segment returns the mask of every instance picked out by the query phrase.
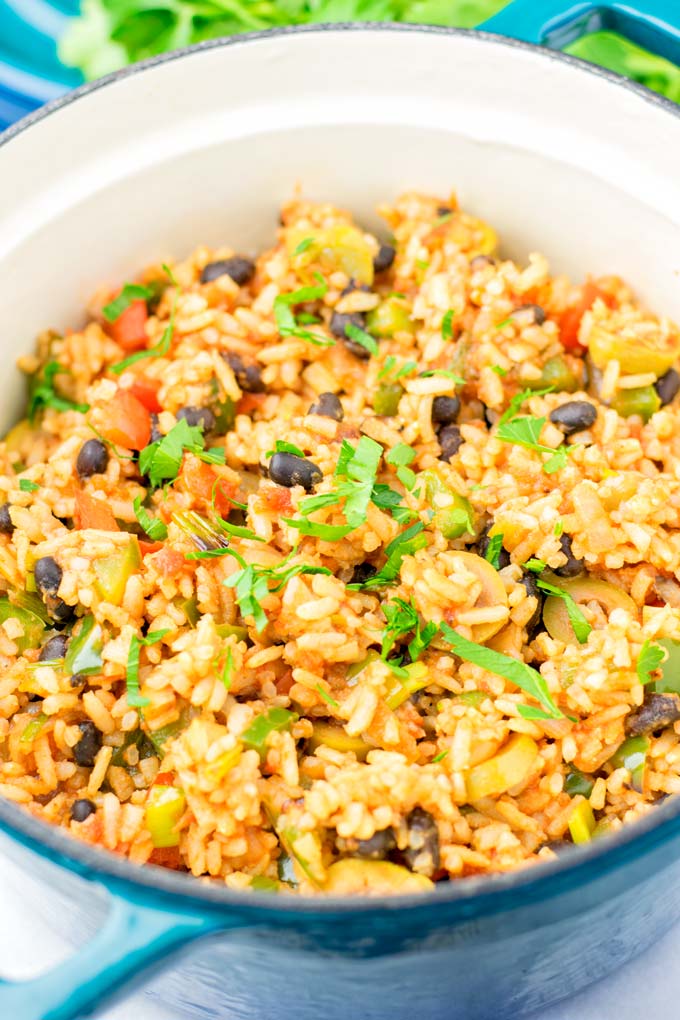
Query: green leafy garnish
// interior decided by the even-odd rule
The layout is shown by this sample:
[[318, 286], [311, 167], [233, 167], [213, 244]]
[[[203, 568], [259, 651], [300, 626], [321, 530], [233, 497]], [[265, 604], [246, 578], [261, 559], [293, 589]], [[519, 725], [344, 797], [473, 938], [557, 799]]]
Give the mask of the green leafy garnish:
[[543, 463], [543, 469], [546, 474], [551, 474], [565, 467], [571, 448], [563, 444], [556, 448], [549, 447], [539, 442], [541, 431], [547, 420], [545, 416], [538, 417], [532, 416], [519, 416], [509, 419], [505, 417], [507, 410], [499, 423], [495, 436], [502, 441], [538, 452], [550, 454], [549, 459]]
[[379, 350], [377, 342], [373, 336], [360, 327], [350, 322], [345, 327], [345, 335], [353, 341], [365, 349], [373, 356], [377, 355]]
[[317, 692], [328, 705], [335, 709], [339, 709], [339, 703], [322, 687], [320, 683], [317, 683], [315, 688]]
[[145, 638], [140, 638], [135, 635], [131, 636], [127, 662], [127, 672], [126, 683], [128, 704], [133, 707], [145, 707], [151, 702], [140, 694], [139, 685], [139, 664], [141, 648], [149, 646], [159, 642], [169, 633], [169, 629], [163, 629], [148, 634]]
[[164, 357], [169, 351], [173, 337], [179, 286], [171, 269], [164, 263], [162, 267], [171, 283], [176, 289], [168, 323], [158, 344], [153, 347], [141, 350], [110, 366], [110, 370], [115, 374], [119, 375], [131, 365], [141, 360], [152, 357]]
[[266, 755], [266, 746], [267, 738], [272, 732], [285, 730], [300, 717], [297, 714], [281, 707], [272, 707], [265, 714], [257, 716], [241, 735], [240, 739], [245, 746], [258, 751], [263, 760]]
[[497, 534], [490, 537], [488, 545], [483, 557], [497, 570], [499, 569], [500, 559], [500, 554], [503, 547], [504, 534]]
[[433, 369], [431, 370], [427, 370], [421, 373], [421, 378], [436, 377], [441, 377], [449, 379], [454, 382], [455, 385], [465, 385], [465, 380], [452, 370], [442, 369]]
[[159, 486], [166, 482], [174, 480], [179, 472], [185, 450], [191, 452], [207, 463], [223, 464], [225, 460], [225, 450], [220, 448], [205, 451], [205, 439], [202, 429], [198, 426], [190, 426], [185, 419], [180, 419], [162, 439], [150, 444], [141, 451], [139, 458], [140, 473], [147, 476], [152, 486]]
[[568, 616], [576, 637], [581, 645], [587, 641], [592, 628], [571, 595], [566, 591], [538, 577], [537, 583], [538, 587], [548, 594], [560, 598], [564, 601]]
[[499, 426], [515, 418], [522, 407], [531, 397], [546, 395], [554, 390], [554, 386], [550, 386], [543, 389], [534, 390], [530, 389], [526, 389], [516, 394], [511, 400], [507, 408], [499, 420]]
[[67, 673], [74, 675], [93, 675], [101, 672], [102, 664], [103, 633], [101, 627], [92, 615], [87, 615], [82, 620], [78, 633], [71, 638], [66, 654], [64, 666]]
[[430, 764], [436, 764], [444, 760], [448, 755], [450, 753], [448, 749], [445, 749], [437, 754], [431, 761]]
[[350, 590], [368, 589], [379, 587], [389, 583], [398, 577], [403, 559], [406, 555], [411, 555], [428, 544], [427, 536], [423, 534], [425, 526], [422, 521], [418, 521], [394, 538], [385, 549], [386, 563], [378, 573], [361, 584], [351, 584], [347, 586]]
[[72, 410], [85, 414], [89, 409], [89, 405], [77, 403], [61, 395], [56, 391], [54, 383], [55, 376], [62, 374], [70, 374], [69, 370], [60, 365], [56, 360], [51, 360], [44, 365], [43, 370], [32, 377], [29, 389], [29, 401], [27, 414], [29, 421], [33, 422], [38, 412], [48, 408], [61, 412]]
[[28, 479], [23, 479], [23, 478], [19, 480], [19, 487], [20, 491], [27, 493], [38, 491], [40, 489], [40, 485]]
[[397, 364], [397, 357], [388, 354], [383, 365], [377, 376], [377, 380], [381, 380], [391, 375], [394, 382], [412, 373], [417, 367], [417, 362], [412, 360], [405, 361], [399, 368], [396, 368]]
[[428, 647], [438, 630], [437, 624], [431, 621], [422, 626], [413, 600], [409, 603], [399, 597], [383, 605], [383, 612], [387, 621], [387, 626], [383, 632], [381, 652], [381, 658], [386, 662], [390, 653], [400, 638], [412, 632], [414, 636], [408, 646], [409, 655], [412, 662], [416, 661], [422, 653]]
[[226, 546], [219, 548], [193, 551], [185, 554], [185, 558], [189, 560], [197, 560], [214, 558], [218, 558], [230, 554], [230, 550]]
[[460, 658], [508, 680], [540, 703], [551, 718], [562, 718], [563, 714], [555, 704], [544, 679], [539, 672], [525, 663], [464, 638], [446, 623], [441, 623], [440, 630], [456, 655]]
[[247, 563], [239, 553], [230, 549], [224, 551], [236, 559], [242, 568], [223, 581], [226, 587], [234, 588], [236, 599], [243, 617], [253, 617], [257, 631], [261, 632], [266, 626], [268, 621], [261, 603], [271, 593], [278, 593], [292, 577], [305, 574], [309, 575], [320, 574], [331, 575], [329, 568], [300, 564], [288, 566], [290, 560], [297, 552], [297, 546], [276, 567], [267, 567]]
[[646, 639], [641, 648], [638, 658], [636, 668], [637, 673], [640, 683], [644, 685], [649, 683], [656, 679], [652, 675], [663, 663], [665, 656], [665, 650], [660, 645], [653, 643]]
[[524, 569], [539, 574], [543, 572], [546, 568], [547, 564], [543, 561], [537, 558], [532, 557], [522, 565]]
[[304, 452], [297, 446], [295, 444], [280, 440], [276, 440], [274, 449], [266, 452], [265, 457], [269, 458], [275, 453], [280, 452], [289, 453], [299, 457], [305, 457]]
[[153, 516], [143, 507], [141, 497], [137, 496], [133, 502], [133, 508], [138, 522], [147, 535], [154, 541], [164, 541], [168, 535], [168, 531], [167, 527], [161, 519]]
[[221, 681], [227, 690], [230, 690], [233, 680], [233, 675], [234, 665], [232, 648], [228, 646], [225, 657], [225, 661], [220, 676]]
[[273, 307], [274, 315], [278, 330], [281, 337], [295, 337], [300, 338], [317, 346], [333, 346], [335, 341], [306, 329], [302, 325], [296, 318], [292, 309], [294, 305], [318, 300], [324, 297], [328, 289], [327, 285], [319, 273], [314, 273], [319, 285], [303, 287], [293, 292], [279, 295], [275, 298]]
[[501, 378], [505, 377], [508, 373], [508, 369], [503, 369], [500, 365], [496, 364], [496, 365], [491, 366], [491, 370]]
[[416, 458], [416, 451], [409, 445], [403, 443], [399, 443], [387, 453], [385, 457], [386, 462], [396, 467], [396, 473], [398, 478], [407, 490], [412, 490], [416, 482], [416, 475], [408, 466]]
[[452, 339], [453, 333], [452, 324], [452, 320], [455, 313], [454, 313], [453, 309], [449, 309], [445, 314], [442, 320], [441, 327], [441, 335], [444, 340], [448, 340]]
[[562, 520], [558, 520], [555, 524], [553, 531], [554, 535], [559, 538], [563, 533], [564, 528]]
[[314, 238], [310, 236], [304, 238], [296, 247], [293, 252], [294, 256], [302, 254], [310, 248], [314, 243]]
[[102, 313], [105, 319], [110, 322], [115, 322], [131, 305], [135, 301], [141, 299], [146, 301], [154, 296], [154, 291], [148, 287], [136, 284], [132, 284], [126, 283], [116, 298], [107, 304], [102, 309]]

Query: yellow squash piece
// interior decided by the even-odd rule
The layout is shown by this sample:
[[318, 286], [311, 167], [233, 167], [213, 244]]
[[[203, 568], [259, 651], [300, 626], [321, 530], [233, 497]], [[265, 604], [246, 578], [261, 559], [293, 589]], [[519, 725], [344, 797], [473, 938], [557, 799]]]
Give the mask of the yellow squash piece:
[[618, 360], [622, 374], [636, 374], [653, 372], [658, 378], [676, 363], [680, 355], [680, 336], [674, 334], [669, 336], [659, 335], [654, 343], [651, 338], [633, 337], [625, 337], [596, 324], [589, 334], [588, 348], [591, 359], [598, 368], [605, 369], [611, 360]]
[[[601, 579], [584, 575], [573, 578], [550, 578], [550, 582], [568, 593], [578, 605], [592, 601], [598, 602], [608, 615], [616, 608], [622, 608], [637, 619], [637, 608], [631, 597], [624, 591]], [[543, 610], [543, 621], [550, 636], [567, 644], [579, 644], [569, 619], [566, 604], [562, 598], [550, 595], [545, 602]]]
[[404, 678], [395, 677], [394, 681], [386, 697], [386, 703], [389, 708], [394, 711], [410, 697], [415, 693], [427, 686], [430, 681], [428, 668], [421, 662], [414, 662], [405, 667], [408, 676]]
[[[475, 608], [483, 608], [508, 605], [505, 587], [502, 580], [492, 565], [485, 559], [473, 553], [460, 551], [455, 553], [456, 558], [460, 560], [465, 569], [474, 575], [482, 585], [482, 590], [475, 604]], [[472, 639], [478, 643], [483, 643], [499, 631], [507, 622], [503, 620], [477, 624], [472, 627]]]
[[177, 824], [185, 811], [186, 799], [184, 792], [178, 787], [158, 784], [151, 787], [148, 797], [145, 812], [146, 825], [150, 833], [154, 847], [159, 848], [176, 846], [179, 842], [179, 833], [175, 831]]
[[[340, 223], [326, 228], [316, 229], [294, 229], [289, 232], [287, 240], [287, 247], [297, 266], [304, 267], [317, 263], [328, 272], [339, 270], [359, 283], [372, 285], [374, 276], [373, 260], [374, 256], [373, 247], [361, 231], [352, 225]], [[301, 243], [305, 242], [311, 237], [311, 243], [305, 245], [303, 251], [295, 256], [295, 251]]]
[[415, 326], [411, 318], [411, 305], [403, 298], [392, 295], [375, 308], [369, 312], [366, 318], [366, 325], [369, 332], [373, 335], [383, 338], [390, 337], [397, 333], [405, 332], [411, 334], [415, 333]]
[[569, 819], [569, 829], [572, 839], [575, 844], [583, 844], [591, 840], [596, 828], [596, 822], [591, 805], [588, 800], [581, 800], [574, 808]]
[[117, 606], [122, 604], [127, 582], [133, 573], [137, 571], [141, 564], [141, 556], [137, 536], [130, 536], [130, 540], [126, 547], [113, 554], [94, 561], [94, 569], [97, 580], [96, 585], [100, 595], [105, 601]]
[[312, 735], [309, 740], [309, 748], [313, 753], [321, 744], [342, 753], [353, 752], [359, 761], [364, 761], [371, 746], [359, 737], [350, 736], [342, 726], [320, 721], [314, 721]]
[[538, 746], [532, 738], [525, 734], [513, 734], [500, 751], [493, 757], [473, 767], [468, 773], [466, 779], [467, 798], [470, 803], [474, 803], [486, 797], [499, 796], [523, 781], [529, 773], [538, 753]]
[[328, 868], [326, 880], [322, 890], [329, 895], [352, 895], [361, 894], [368, 895], [403, 894], [423, 892], [434, 888], [433, 882], [423, 875], [414, 873], [399, 865], [383, 861], [373, 861], [356, 858], [346, 858], [336, 862]]

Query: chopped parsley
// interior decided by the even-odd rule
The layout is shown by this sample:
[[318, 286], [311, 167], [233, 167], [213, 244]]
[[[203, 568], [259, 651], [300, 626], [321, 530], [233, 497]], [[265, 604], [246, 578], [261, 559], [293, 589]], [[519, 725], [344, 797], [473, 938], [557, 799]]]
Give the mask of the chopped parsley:
[[220, 548], [204, 549], [190, 552], [185, 554], [185, 558], [189, 560], [195, 560], [215, 558], [230, 554], [229, 548], [225, 546]]
[[508, 369], [503, 369], [500, 365], [496, 364], [496, 365], [491, 366], [491, 370], [501, 378], [505, 377], [508, 373]]
[[437, 377], [441, 377], [449, 379], [454, 382], [455, 385], [465, 385], [465, 380], [452, 370], [442, 369], [431, 369], [420, 373], [422, 378]]
[[534, 390], [530, 389], [526, 389], [516, 394], [511, 400], [508, 407], [499, 420], [499, 426], [510, 420], [516, 417], [519, 411], [526, 402], [533, 396], [542, 396], [553, 391], [555, 386], [551, 386], [543, 389]]
[[646, 639], [641, 648], [636, 667], [638, 677], [641, 684], [645, 685], [651, 682], [655, 679], [652, 675], [660, 667], [664, 660], [665, 654], [665, 650], [658, 644], [650, 643], [649, 639]]
[[378, 344], [374, 337], [360, 327], [350, 322], [345, 327], [345, 335], [353, 341], [368, 351], [370, 355], [374, 356], [378, 354]]
[[388, 485], [383, 483], [376, 483], [373, 487], [371, 495], [371, 502], [380, 509], [387, 510], [398, 523], [403, 524], [411, 523], [418, 515], [411, 509], [401, 504], [401, 495], [395, 490]]
[[302, 254], [308, 250], [314, 243], [315, 239], [311, 235], [301, 240], [294, 250], [293, 253], [294, 256]]
[[547, 564], [543, 561], [537, 558], [532, 557], [522, 565], [524, 569], [539, 574], [543, 572], [546, 568]]
[[592, 628], [586, 619], [583, 613], [576, 603], [572, 596], [565, 590], [555, 586], [540, 578], [537, 581], [538, 587], [547, 594], [560, 598], [564, 601], [569, 620], [579, 643], [583, 644], [587, 641]]
[[297, 337], [318, 346], [333, 346], [335, 341], [306, 329], [296, 318], [292, 309], [295, 305], [318, 300], [324, 297], [328, 289], [327, 285], [319, 273], [314, 273], [318, 282], [316, 286], [306, 286], [295, 291], [279, 295], [275, 298], [273, 307], [274, 315], [278, 330], [281, 337]]
[[27, 493], [38, 491], [41, 488], [38, 484], [28, 479], [21, 478], [19, 482], [19, 487], [20, 491]]
[[451, 340], [453, 335], [452, 322], [454, 314], [453, 309], [449, 309], [443, 317], [441, 325], [441, 335], [444, 340]]
[[139, 458], [139, 465], [141, 473], [149, 478], [150, 483], [156, 487], [176, 478], [181, 467], [184, 451], [191, 452], [205, 462], [215, 464], [225, 464], [225, 452], [223, 448], [205, 449], [205, 440], [202, 429], [198, 426], [190, 426], [185, 419], [180, 419], [162, 439], [150, 444], [141, 451]]
[[[554, 703], [544, 678], [539, 672], [525, 663], [464, 638], [446, 623], [442, 623], [440, 627], [441, 632], [457, 656], [509, 681], [537, 700], [543, 707], [548, 718], [562, 718], [563, 714]], [[530, 710], [533, 718], [539, 718], [536, 708]], [[539, 717], [546, 718], [545, 714]]]
[[448, 749], [445, 749], [437, 754], [430, 762], [431, 764], [435, 764], [439, 763], [445, 759], [448, 755], [450, 753]]
[[127, 701], [130, 706], [137, 707], [145, 707], [151, 702], [140, 694], [139, 683], [139, 664], [141, 648], [150, 646], [160, 641], [169, 633], [169, 629], [163, 629], [148, 634], [145, 638], [140, 638], [135, 635], [131, 636], [127, 662], [127, 676], [126, 680], [127, 694]]
[[[414, 636], [408, 646], [409, 656], [414, 663], [431, 643], [438, 630], [437, 624], [431, 621], [422, 626], [413, 600], [409, 603], [399, 597], [382, 606], [387, 623], [382, 639], [381, 657], [385, 662], [398, 640], [412, 632]], [[401, 665], [401, 658], [395, 664]]]
[[547, 420], [545, 416], [516, 415], [516, 412], [528, 398], [527, 394], [532, 395], [548, 391], [525, 391], [512, 398], [511, 404], [501, 417], [496, 432], [496, 438], [508, 443], [550, 455], [548, 460], [544, 462], [543, 469], [546, 474], [551, 474], [564, 468], [571, 448], [563, 444], [556, 448], [549, 447], [540, 443], [540, 434]]
[[562, 520], [558, 520], [555, 524], [553, 531], [554, 535], [559, 538], [563, 533], [564, 528]]
[[411, 555], [428, 544], [427, 536], [423, 534], [425, 526], [422, 521], [417, 521], [398, 535], [385, 547], [386, 562], [382, 569], [374, 576], [359, 584], [351, 584], [347, 586], [350, 590], [368, 589], [379, 587], [389, 583], [398, 577], [402, 562], [405, 556]]
[[141, 360], [151, 357], [164, 357], [169, 351], [174, 333], [175, 318], [178, 298], [179, 286], [171, 270], [167, 265], [163, 263], [163, 269], [172, 284], [176, 289], [168, 323], [158, 344], [153, 347], [141, 350], [110, 366], [112, 372], [119, 375], [131, 365]]
[[393, 382], [412, 373], [417, 367], [417, 362], [412, 360], [406, 361], [397, 369], [397, 358], [393, 355], [388, 355], [383, 366], [377, 375], [377, 379], [381, 380], [392, 374]]
[[154, 541], [163, 541], [167, 538], [168, 530], [163, 521], [156, 517], [153, 517], [142, 505], [142, 499], [138, 495], [133, 502], [133, 508], [138, 522], [147, 535]]
[[232, 648], [228, 646], [225, 657], [225, 661], [220, 674], [220, 678], [227, 691], [230, 690], [233, 680], [233, 675], [234, 665]]
[[339, 703], [318, 683], [316, 686], [316, 691], [328, 705], [335, 709], [339, 709]]
[[72, 410], [85, 414], [89, 409], [89, 405], [77, 403], [61, 395], [56, 391], [54, 383], [55, 376], [62, 374], [70, 374], [69, 370], [65, 368], [54, 359], [45, 364], [41, 372], [32, 377], [29, 390], [29, 401], [27, 414], [29, 421], [33, 422], [37, 413], [48, 407], [61, 412]]
[[398, 478], [407, 490], [412, 490], [416, 482], [416, 475], [408, 466], [416, 458], [416, 451], [410, 446], [404, 443], [399, 443], [387, 453], [385, 457], [386, 462], [396, 467], [396, 473]]
[[305, 454], [299, 447], [292, 443], [280, 440], [276, 440], [274, 449], [266, 451], [265, 457], [269, 458], [275, 453], [283, 452], [284, 453], [289, 453], [299, 457], [304, 458]]
[[223, 582], [226, 587], [234, 588], [236, 599], [243, 617], [252, 616], [259, 633], [266, 627], [268, 620], [261, 603], [271, 593], [277, 593], [295, 576], [305, 574], [309, 575], [318, 574], [330, 575], [331, 571], [327, 568], [302, 564], [288, 565], [290, 560], [297, 552], [297, 546], [276, 567], [267, 567], [247, 563], [239, 553], [230, 549], [224, 551], [237, 560], [241, 568]]
[[150, 288], [142, 285], [126, 283], [116, 298], [107, 304], [102, 309], [102, 313], [105, 319], [109, 322], [115, 322], [132, 304], [135, 300], [142, 300], [147, 301], [154, 296], [154, 291]]
[[503, 547], [504, 534], [497, 534], [490, 537], [488, 545], [483, 557], [498, 571], [500, 562], [500, 554]]

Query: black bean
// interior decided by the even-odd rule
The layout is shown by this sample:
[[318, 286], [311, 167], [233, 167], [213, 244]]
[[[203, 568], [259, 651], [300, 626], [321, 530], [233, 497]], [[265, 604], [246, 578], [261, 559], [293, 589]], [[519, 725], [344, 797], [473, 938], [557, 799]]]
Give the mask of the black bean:
[[433, 399], [431, 418], [434, 423], [446, 425], [455, 422], [460, 410], [460, 399], [456, 396], [437, 396]]
[[256, 269], [255, 263], [249, 258], [239, 255], [207, 264], [202, 271], [200, 279], [201, 283], [211, 282], [226, 274], [236, 283], [240, 286], [247, 284], [253, 277]]
[[73, 752], [76, 763], [80, 766], [85, 767], [93, 767], [95, 757], [101, 746], [102, 740], [102, 735], [93, 722], [87, 720], [77, 724], [82, 734], [80, 739], [73, 748]]
[[470, 264], [470, 268], [474, 271], [478, 270], [487, 266], [495, 265], [495, 260], [491, 256], [480, 254], [471, 259]]
[[0, 506], [0, 533], [7, 535], [11, 535], [13, 533], [14, 529], [10, 513], [10, 503], [5, 503]]
[[521, 324], [534, 324], [541, 325], [545, 322], [546, 314], [544, 310], [541, 306], [533, 304], [526, 304], [515, 308], [512, 314], [513, 320], [519, 320]]
[[[493, 522], [489, 522], [484, 528], [476, 544], [477, 552], [481, 557], [486, 558], [486, 554], [491, 540], [489, 536], [489, 532], [493, 526]], [[502, 569], [510, 564], [510, 555], [505, 548], [501, 545], [498, 555], [498, 569]]]
[[96, 805], [91, 800], [84, 798], [75, 801], [71, 808], [71, 820], [78, 822], [84, 822], [88, 817], [96, 812]]
[[71, 688], [76, 689], [82, 688], [85, 685], [87, 677], [81, 674], [75, 674], [70, 677], [70, 681], [69, 681]]
[[386, 244], [382, 244], [374, 260], [373, 264], [375, 273], [381, 273], [386, 271], [393, 265], [396, 254], [396, 250], [392, 245]]
[[536, 609], [525, 625], [529, 635], [542, 619], [543, 594], [538, 586], [536, 578], [534, 574], [530, 572], [524, 572], [519, 582], [525, 587], [526, 592], [529, 597], [533, 597], [537, 600]]
[[307, 491], [311, 491], [315, 485], [322, 479], [323, 475], [318, 466], [307, 459], [285, 452], [277, 452], [271, 458], [268, 470], [269, 476], [275, 483], [289, 488], [299, 484]]
[[589, 401], [579, 400], [565, 403], [551, 411], [549, 417], [550, 421], [561, 429], [565, 435], [570, 435], [590, 428], [597, 419], [597, 410]]
[[371, 288], [366, 284], [359, 284], [354, 278], [350, 278], [348, 283], [341, 292], [341, 296], [345, 296], [357, 291], [369, 293], [371, 292]]
[[245, 362], [239, 354], [231, 352], [224, 352], [222, 356], [230, 366], [236, 378], [238, 385], [242, 391], [252, 393], [260, 393], [265, 392], [266, 388], [262, 379], [260, 366], [254, 361]]
[[34, 574], [36, 586], [42, 595], [56, 595], [62, 579], [62, 569], [52, 557], [47, 556], [38, 559], [35, 563], [34, 568]]
[[59, 624], [63, 625], [67, 624], [73, 620], [75, 615], [75, 608], [67, 604], [60, 598], [48, 595], [44, 597], [45, 604], [51, 618], [55, 625]]
[[365, 329], [365, 316], [361, 313], [357, 312], [353, 313], [344, 313], [334, 312], [331, 318], [330, 327], [331, 332], [337, 337], [341, 338], [348, 350], [360, 359], [365, 360], [370, 359], [370, 352], [364, 347], [346, 335], [346, 329], [349, 324], [363, 330]]
[[210, 432], [213, 428], [215, 424], [215, 416], [209, 408], [205, 407], [186, 406], [178, 410], [176, 414], [177, 420], [186, 420], [188, 425], [200, 427], [205, 432]]
[[164, 437], [159, 428], [159, 419], [157, 414], [153, 413], [150, 416], [151, 424], [150, 443], [159, 442]]
[[654, 387], [661, 401], [661, 405], [664, 406], [672, 402], [680, 390], [680, 374], [675, 369], [671, 368], [655, 382]]
[[439, 834], [436, 823], [432, 815], [420, 807], [415, 807], [407, 817], [408, 846], [401, 851], [404, 862], [411, 871], [431, 877], [439, 868], [440, 862]]
[[636, 736], [664, 729], [680, 719], [680, 697], [676, 694], [647, 693], [644, 704], [626, 717], [625, 726], [626, 733], [631, 736]]
[[344, 416], [344, 411], [342, 403], [336, 394], [331, 392], [326, 392], [319, 395], [317, 399], [309, 408], [308, 414], [314, 414], [330, 418], [339, 422], [343, 420]]
[[569, 850], [574, 848], [574, 843], [564, 839], [557, 839], [544, 843], [540, 849], [545, 848], [549, 849], [558, 856]]
[[447, 462], [456, 454], [463, 442], [459, 427], [454, 424], [442, 427], [437, 435], [441, 450], [439, 457], [440, 460]]
[[437, 213], [438, 217], [445, 216], [451, 214], [453, 210], [450, 206], [445, 205], [441, 205], [437, 207]]
[[352, 574], [350, 583], [355, 584], [363, 584], [377, 574], [377, 568], [368, 562], [362, 562], [355, 566]]
[[395, 850], [397, 845], [394, 831], [391, 827], [377, 832], [373, 836], [365, 840], [359, 840], [354, 851], [354, 855], [365, 859], [374, 860], [385, 860], [391, 852]]
[[96, 474], [101, 474], [105, 472], [107, 468], [109, 460], [109, 455], [105, 444], [98, 439], [89, 439], [81, 447], [76, 460], [76, 472], [80, 478], [88, 478]]
[[39, 661], [47, 661], [61, 659], [65, 656], [68, 644], [68, 639], [66, 635], [60, 634], [49, 639], [42, 648], [39, 655]]
[[566, 534], [560, 535], [560, 544], [561, 550], [566, 558], [566, 563], [561, 566], [554, 569], [554, 573], [558, 576], [567, 578], [576, 576], [580, 574], [584, 571], [584, 561], [573, 556], [571, 538]]

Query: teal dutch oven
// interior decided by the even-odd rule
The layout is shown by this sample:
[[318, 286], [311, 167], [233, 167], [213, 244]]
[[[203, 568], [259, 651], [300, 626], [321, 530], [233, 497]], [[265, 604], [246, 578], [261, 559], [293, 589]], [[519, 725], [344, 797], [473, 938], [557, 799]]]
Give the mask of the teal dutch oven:
[[[455, 185], [465, 205], [499, 226], [507, 249], [522, 259], [532, 249], [548, 252], [554, 267], [581, 279], [585, 273], [620, 272], [658, 309], [680, 318], [680, 113], [676, 107], [633, 84], [552, 50], [583, 32], [607, 26], [680, 63], [680, 13], [675, 2], [648, 1], [643, 11], [624, 1], [517, 0], [478, 32], [386, 25], [313, 27], [220, 40], [135, 66], [49, 103], [0, 136], [0, 340], [8, 367], [44, 325], [71, 326], [86, 295], [103, 281], [121, 280], [137, 265], [203, 244], [236, 243], [241, 251], [272, 240], [277, 207], [300, 182], [306, 194], [351, 208], [375, 229], [374, 206], [407, 186], [445, 194]], [[508, 874], [443, 883], [424, 896], [343, 900], [239, 892], [159, 868], [141, 867], [67, 837], [9, 802], [0, 801], [1, 846], [62, 905], [50, 923], [68, 941], [88, 926], [105, 896], [109, 910], [99, 930], [59, 966], [26, 982], [0, 980], [0, 1017], [9, 1020], [74, 1020], [138, 985], [144, 987], [174, 1015], [235, 1020], [412, 1020], [509, 1020], [568, 996], [639, 954], [680, 917], [680, 798], [672, 798], [617, 835], [568, 852], [555, 861]], [[9, 367], [0, 381], [0, 428], [9, 427], [21, 404], [19, 377]]]

